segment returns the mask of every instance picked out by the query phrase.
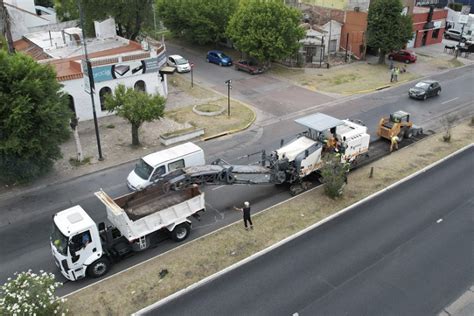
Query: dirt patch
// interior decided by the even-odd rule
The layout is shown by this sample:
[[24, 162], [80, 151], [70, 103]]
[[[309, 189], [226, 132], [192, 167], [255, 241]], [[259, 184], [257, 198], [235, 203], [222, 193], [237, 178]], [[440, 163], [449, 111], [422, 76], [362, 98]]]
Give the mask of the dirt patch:
[[[364, 92], [368, 90], [373, 90], [384, 84], [390, 84], [390, 71], [387, 65], [369, 64], [365, 62], [359, 62], [351, 64], [334, 67], [329, 70], [321, 69], [286, 69], [281, 66], [273, 67], [271, 71], [272, 74], [283, 77], [307, 88], [314, 91], [320, 91], [332, 93], [349, 94]], [[399, 75], [399, 82], [412, 80], [419, 77], [417, 74], [409, 72], [409, 67], [407, 67], [407, 72]], [[403, 67], [403, 64], [395, 63], [394, 66]]]
[[[452, 130], [453, 139], [450, 143], [443, 142], [440, 135], [434, 135], [383, 158], [350, 174], [344, 195], [335, 201], [325, 196], [321, 187], [303, 194], [286, 203], [280, 204], [254, 216], [255, 230], [248, 232], [243, 230], [240, 223], [232, 225], [180, 247], [132, 269], [69, 296], [67, 305], [73, 314], [124, 315], [134, 312], [200, 280], [221, 270], [303, 229], [410, 174], [442, 158], [472, 142], [474, 129], [465, 122]], [[159, 275], [164, 268], [170, 272], [163, 279]], [[368, 178], [372, 166], [375, 170], [372, 178]]]

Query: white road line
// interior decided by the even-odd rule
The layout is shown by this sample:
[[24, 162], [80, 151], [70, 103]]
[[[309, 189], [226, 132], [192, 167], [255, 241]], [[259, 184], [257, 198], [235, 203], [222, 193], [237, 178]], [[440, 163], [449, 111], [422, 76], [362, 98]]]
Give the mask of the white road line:
[[444, 220], [441, 218], [439, 219], [438, 219], [436, 223], [438, 223], [438, 224], [442, 222]]
[[217, 187], [210, 189], [213, 191], [219, 189], [223, 187], [225, 187], [225, 185], [220, 185], [222, 186], [217, 186]]
[[454, 98], [443, 102], [440, 104], [445, 104], [453, 101], [459, 98], [460, 97], [456, 97]]

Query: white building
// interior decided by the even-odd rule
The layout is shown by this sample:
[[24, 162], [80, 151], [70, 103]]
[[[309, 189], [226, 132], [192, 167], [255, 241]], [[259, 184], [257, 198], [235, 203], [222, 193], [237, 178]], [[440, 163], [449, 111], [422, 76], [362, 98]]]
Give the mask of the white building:
[[334, 20], [332, 20], [321, 26], [311, 26], [307, 29], [305, 38], [300, 41], [306, 59], [306, 63], [318, 63], [326, 56], [331, 53], [339, 52], [342, 24]]
[[51, 8], [47, 8], [40, 6], [35, 6], [34, 0], [3, 0], [11, 20], [10, 27], [13, 41], [21, 39], [23, 35], [32, 32], [32, 28], [45, 26], [57, 23], [56, 12]]
[[[450, 24], [451, 28], [455, 29], [456, 30], [461, 31], [463, 26], [459, 21], [459, 16], [460, 18], [461, 13], [453, 10], [449, 8], [446, 8], [448, 11], [446, 22]], [[464, 34], [472, 35], [474, 32], [474, 14], [469, 14], [467, 24], [464, 25], [463, 35]]]
[[[166, 64], [165, 46], [155, 47], [145, 45], [117, 36], [115, 32], [115, 22], [110, 19], [105, 21], [95, 23], [97, 38], [87, 39], [88, 56], [92, 66], [92, 73], [95, 84], [95, 91], [94, 96], [96, 112], [98, 117], [106, 116], [111, 114], [104, 107], [104, 96], [108, 93], [113, 93], [114, 89], [120, 84], [144, 91], [150, 94], [159, 94], [166, 97], [167, 93], [166, 76], [159, 71]], [[16, 50], [29, 54], [39, 62], [50, 64], [56, 71], [58, 80], [64, 87], [64, 91], [70, 96], [70, 107], [82, 121], [92, 119], [93, 114], [90, 94], [85, 91], [88, 81], [82, 66], [83, 55], [82, 32], [80, 28], [74, 27], [55, 32], [49, 31], [36, 32], [24, 35], [23, 39], [15, 42]]]

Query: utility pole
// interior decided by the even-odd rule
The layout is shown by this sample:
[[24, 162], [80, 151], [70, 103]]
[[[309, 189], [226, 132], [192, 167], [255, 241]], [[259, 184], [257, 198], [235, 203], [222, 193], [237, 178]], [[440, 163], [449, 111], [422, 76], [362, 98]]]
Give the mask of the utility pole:
[[8, 50], [9, 54], [13, 54], [16, 52], [15, 51], [12, 38], [11, 29], [11, 20], [8, 12], [4, 4], [4, 0], [0, 0], [0, 30], [1, 28], [4, 33], [7, 41]]
[[81, 0], [78, 0], [78, 5], [80, 16], [80, 23], [82, 31], [83, 41], [84, 53], [86, 68], [87, 73], [89, 80], [90, 91], [88, 93], [90, 94], [93, 114], [96, 138], [98, 149], [99, 161], [102, 161], [103, 159], [100, 141], [99, 130], [96, 111], [95, 107], [94, 92], [95, 89], [94, 84], [94, 80], [92, 70], [91, 63], [88, 58], [88, 57], [85, 32], [84, 27], [84, 13], [83, 13]]
[[230, 117], [230, 91], [232, 87], [231, 85], [232, 81], [232, 80], [228, 79], [230, 80], [226, 80], [225, 83], [227, 85], [228, 91], [228, 117]]

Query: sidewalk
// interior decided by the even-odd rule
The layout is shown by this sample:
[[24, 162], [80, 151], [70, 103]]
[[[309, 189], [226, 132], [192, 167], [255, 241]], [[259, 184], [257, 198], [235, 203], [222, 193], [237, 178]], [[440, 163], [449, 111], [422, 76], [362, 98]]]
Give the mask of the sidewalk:
[[444, 308], [444, 310], [437, 315], [440, 316], [465, 316], [474, 315], [474, 284], [463, 294], [456, 300], [448, 306]]
[[[80, 121], [78, 126], [81, 145], [84, 158], [90, 161], [80, 166], [73, 166], [68, 160], [76, 158], [76, 149], [73, 135], [67, 142], [60, 145], [63, 158], [55, 162], [54, 168], [50, 173], [26, 186], [0, 186], [0, 195], [19, 193], [43, 186], [64, 181], [135, 160], [145, 155], [165, 148], [159, 141], [159, 135], [168, 132], [191, 127], [189, 123], [181, 124], [167, 118], [143, 124], [139, 131], [139, 137], [141, 145], [137, 148], [131, 146], [131, 126], [127, 121], [115, 115], [98, 118], [101, 147], [104, 158], [103, 162], [98, 160], [98, 150], [93, 120]], [[174, 78], [170, 76], [168, 85], [169, 91], [166, 107], [167, 111], [215, 100], [222, 97], [219, 95], [202, 95], [196, 96], [194, 89], [190, 94], [173, 83]]]
[[271, 71], [271, 75], [293, 82], [308, 89], [327, 94], [339, 99], [342, 95], [363, 94], [384, 88], [388, 88], [418, 78], [434, 75], [453, 68], [474, 64], [474, 53], [467, 58], [461, 56], [454, 60], [454, 55], [444, 51], [444, 45], [453, 45], [453, 41], [443, 40], [443, 43], [412, 49], [418, 56], [416, 63], [406, 64], [394, 61], [394, 66], [405, 67], [408, 72], [400, 74], [398, 82], [390, 83], [390, 77], [389, 62], [388, 58], [385, 65], [378, 64], [378, 56], [368, 55], [365, 61], [354, 61], [350, 63], [334, 66], [329, 69], [323, 68], [307, 68], [303, 69], [299, 68], [275, 67]]

